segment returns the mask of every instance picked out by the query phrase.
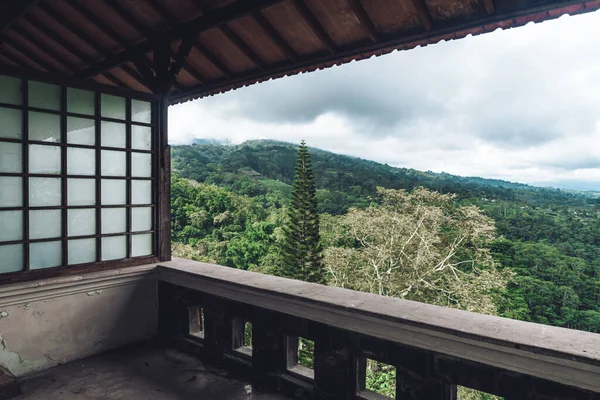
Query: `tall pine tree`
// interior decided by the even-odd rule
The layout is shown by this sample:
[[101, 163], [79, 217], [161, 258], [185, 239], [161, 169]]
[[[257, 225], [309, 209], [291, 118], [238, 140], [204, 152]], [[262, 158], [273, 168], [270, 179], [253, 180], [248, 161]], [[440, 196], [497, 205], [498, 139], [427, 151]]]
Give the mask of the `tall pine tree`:
[[316, 188], [313, 175], [310, 156], [306, 144], [302, 140], [298, 153], [291, 200], [286, 223], [284, 227], [285, 239], [283, 246], [283, 264], [280, 268], [280, 275], [309, 282], [326, 283], [326, 274], [322, 259], [319, 230], [319, 217], [316, 196]]

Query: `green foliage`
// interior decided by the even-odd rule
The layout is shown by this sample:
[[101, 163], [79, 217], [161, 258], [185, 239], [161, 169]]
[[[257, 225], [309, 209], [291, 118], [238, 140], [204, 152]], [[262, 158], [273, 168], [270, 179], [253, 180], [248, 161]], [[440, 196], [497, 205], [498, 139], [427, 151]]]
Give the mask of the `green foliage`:
[[[364, 212], [378, 215], [377, 187], [412, 190], [422, 187], [444, 194], [456, 193], [448, 210], [465, 206], [476, 206], [494, 221], [498, 239], [487, 245], [495, 267], [504, 276], [513, 275], [504, 290], [489, 288], [499, 314], [511, 318], [600, 333], [600, 198], [584, 194], [474, 177], [464, 177], [399, 168], [310, 148], [315, 183], [310, 189], [320, 214], [320, 245], [324, 249], [360, 250], [361, 244], [349, 232], [348, 218]], [[236, 146], [212, 144], [173, 147], [172, 209], [173, 233], [173, 255], [271, 274], [281, 274], [286, 240], [284, 229], [288, 205], [293, 198], [297, 146], [271, 141], [252, 141]], [[394, 381], [391, 370], [375, 373], [368, 372], [367, 383], [372, 390], [390, 393]], [[458, 398], [472, 400], [496, 399], [490, 395], [460, 388]], [[301, 347], [300, 364], [311, 368], [313, 349], [308, 341]], [[459, 261], [472, 258], [474, 246], [467, 246], [456, 256]], [[441, 240], [452, 236], [457, 226], [446, 226], [440, 232]], [[427, 301], [427, 291], [419, 291], [419, 300]], [[477, 214], [481, 227], [489, 224]], [[467, 271], [466, 265], [461, 264], [460, 273]]]
[[312, 369], [314, 368], [314, 341], [304, 338], [299, 338], [298, 345], [298, 364], [304, 367]]
[[381, 394], [390, 398], [396, 398], [395, 394], [396, 392], [396, 369], [392, 366], [388, 365], [384, 363], [368, 359], [366, 369], [366, 379], [365, 384], [367, 390]]
[[317, 208], [316, 191], [312, 169], [310, 154], [303, 140], [298, 151], [296, 171], [291, 198], [290, 206], [287, 213], [287, 220], [284, 228], [285, 240], [283, 244], [283, 259], [278, 273], [282, 276], [297, 279], [309, 282], [322, 283], [326, 282], [325, 268], [322, 262], [322, 252], [320, 240], [319, 216]]

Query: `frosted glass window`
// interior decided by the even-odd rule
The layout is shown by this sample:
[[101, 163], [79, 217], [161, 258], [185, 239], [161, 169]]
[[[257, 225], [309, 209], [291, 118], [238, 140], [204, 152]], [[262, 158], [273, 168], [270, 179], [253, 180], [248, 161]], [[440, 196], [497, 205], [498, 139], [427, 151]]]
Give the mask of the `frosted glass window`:
[[136, 122], [151, 123], [151, 104], [152, 103], [138, 100], [132, 100], [131, 109], [132, 107], [132, 120]]
[[34, 207], [45, 206], [61, 206], [61, 178], [29, 178], [29, 204]]
[[127, 231], [127, 214], [125, 208], [102, 208], [102, 234], [113, 233], [121, 233]]
[[117, 236], [115, 237], [106, 237], [102, 238], [102, 260], [109, 260], [125, 258], [127, 257], [127, 251], [126, 236]]
[[102, 150], [101, 153], [101, 172], [103, 176], [126, 176], [126, 152]]
[[96, 261], [96, 239], [80, 239], [78, 240], [68, 240], [68, 262], [70, 265], [94, 262]]
[[42, 108], [59, 111], [60, 109], [61, 88], [58, 86], [39, 82], [29, 81], [29, 93], [28, 98], [30, 107]]
[[90, 145], [95, 145], [95, 121], [91, 119], [80, 118], [72, 117], [67, 117], [67, 143], [71, 144]]
[[132, 125], [132, 148], [142, 150], [151, 150], [151, 128], [143, 126]]
[[121, 123], [103, 121], [101, 124], [101, 146], [105, 147], [109, 147], [126, 148], [126, 125]]
[[58, 238], [62, 236], [61, 210], [30, 210], [29, 219], [29, 231], [30, 239]]
[[93, 115], [95, 110], [95, 93], [83, 90], [71, 88], [67, 88], [67, 111], [69, 112], [83, 114]]
[[152, 234], [145, 234], [143, 235], [132, 235], [131, 238], [132, 241], [131, 246], [131, 256], [134, 257], [152, 255], [153, 251], [152, 250]]
[[126, 118], [125, 105], [125, 98], [111, 95], [101, 94], [101, 113], [102, 117], [104, 117], [124, 120]]
[[22, 118], [22, 111], [20, 110], [0, 107], [0, 138], [9, 138], [20, 139], [22, 136], [22, 127], [23, 123]]
[[132, 231], [147, 231], [152, 230], [152, 207], [134, 207], [131, 208], [132, 218]]
[[91, 149], [71, 148], [67, 148], [67, 173], [70, 175], [94, 175], [96, 170], [95, 150]]
[[132, 204], [152, 204], [152, 181], [144, 181], [132, 180], [131, 185], [132, 183], [132, 194], [131, 192], [132, 198]]
[[55, 174], [60, 174], [61, 170], [61, 148], [57, 146], [37, 145], [29, 145], [29, 172], [32, 173]]
[[101, 199], [102, 205], [122, 205], [126, 204], [126, 180], [104, 180], [104, 178], [101, 182]]
[[124, 233], [126, 230], [126, 224], [127, 220], [125, 208], [105, 208], [101, 210], [102, 219], [101, 226], [102, 234], [120, 233]]
[[152, 163], [151, 154], [137, 153], [131, 153], [132, 161], [131, 159], [132, 165], [132, 176], [137, 177], [151, 177], [152, 171]]
[[67, 201], [69, 206], [95, 205], [96, 201], [96, 183], [94, 179], [67, 179]]
[[36, 141], [52, 142], [56, 143], [60, 142], [60, 115], [36, 112], [29, 112], [29, 140]]
[[0, 273], [18, 272], [24, 270], [23, 253], [23, 244], [16, 244], [14, 245], [8, 245], [0, 246], [0, 260], [3, 260], [0, 264]]
[[0, 88], [3, 88], [0, 91], [0, 102], [9, 104], [20, 105], [22, 101], [22, 87], [21, 80], [17, 78], [8, 77], [4, 76], [0, 76]]
[[23, 239], [23, 211], [0, 211], [0, 242], [19, 240]]
[[62, 247], [60, 241], [53, 241], [55, 242], [31, 243], [30, 246], [30, 269], [33, 270], [60, 266], [62, 263]]
[[0, 172], [7, 173], [20, 173], [22, 170], [22, 146], [20, 143], [4, 142], [0, 142]]
[[68, 209], [68, 236], [79, 236], [96, 235], [96, 209]]
[[0, 207], [19, 207], [23, 206], [22, 196], [23, 192], [22, 182], [22, 178], [18, 177], [4, 177], [0, 176]]

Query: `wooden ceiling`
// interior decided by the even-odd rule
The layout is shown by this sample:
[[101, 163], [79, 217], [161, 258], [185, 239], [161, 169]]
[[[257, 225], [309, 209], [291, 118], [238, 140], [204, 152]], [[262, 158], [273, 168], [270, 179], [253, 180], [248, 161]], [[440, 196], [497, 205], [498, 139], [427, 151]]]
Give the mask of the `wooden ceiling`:
[[170, 88], [171, 104], [225, 91], [264, 80], [327, 67], [390, 52], [463, 37], [555, 18], [561, 15], [589, 12], [600, 8], [600, 0], [331, 0], [0, 0], [0, 72], [27, 71], [54, 76], [66, 80], [86, 80], [147, 93], [156, 92], [151, 79], [158, 74], [154, 60], [157, 43], [163, 43], [172, 69], [178, 72]]

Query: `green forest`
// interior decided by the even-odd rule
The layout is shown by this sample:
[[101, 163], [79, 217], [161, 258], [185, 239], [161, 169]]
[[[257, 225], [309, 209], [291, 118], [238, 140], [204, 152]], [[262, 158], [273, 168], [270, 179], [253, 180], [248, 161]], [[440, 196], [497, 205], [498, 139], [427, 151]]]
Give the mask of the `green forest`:
[[[323, 272], [316, 281], [338, 286], [528, 321], [600, 333], [600, 198], [597, 193], [566, 191], [484, 178], [458, 176], [393, 167], [375, 162], [310, 148], [318, 217], [320, 223], [318, 247], [323, 257], [313, 261]], [[198, 144], [172, 147], [172, 212], [174, 255], [259, 272], [284, 276], [290, 258], [286, 246], [296, 165], [299, 146], [281, 142], [261, 140], [246, 142], [240, 145]], [[385, 393], [390, 379], [371, 372], [373, 385], [380, 385]]]

